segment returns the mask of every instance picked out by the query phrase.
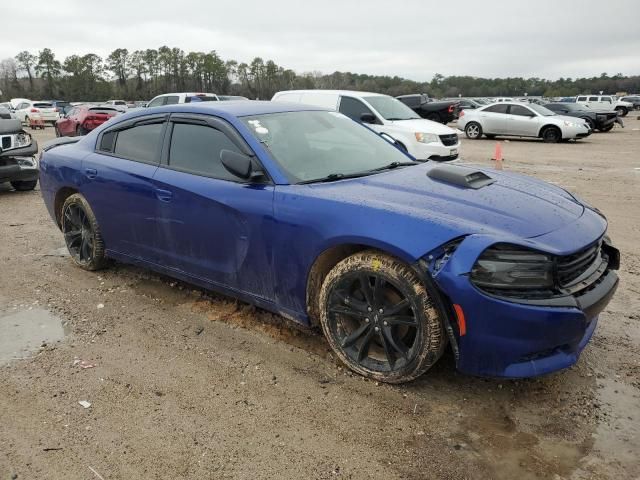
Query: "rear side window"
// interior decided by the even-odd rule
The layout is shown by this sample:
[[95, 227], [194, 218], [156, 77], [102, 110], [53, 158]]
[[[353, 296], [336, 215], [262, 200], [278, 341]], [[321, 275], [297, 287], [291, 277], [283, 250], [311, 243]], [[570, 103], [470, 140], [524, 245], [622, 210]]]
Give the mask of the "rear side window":
[[587, 100], [591, 102], [595, 102], [599, 101], [599, 98], [597, 97], [589, 97], [589, 100]]
[[587, 97], [585, 96], [581, 96], [577, 98], [577, 101], [582, 102], [587, 101]]
[[239, 181], [239, 179], [227, 171], [221, 163], [220, 154], [221, 150], [229, 150], [241, 153], [234, 143], [222, 132], [209, 126], [181, 123], [174, 123], [169, 156], [169, 167], [198, 175], [233, 181]]
[[185, 102], [186, 103], [197, 102], [201, 102], [218, 101], [218, 98], [214, 97], [215, 96], [200, 95], [196, 95], [194, 96], [190, 96], [186, 97]]
[[499, 113], [505, 114], [506, 113], [509, 106], [508, 104], [495, 104], [497, 105], [492, 105], [488, 107], [483, 110], [484, 112]]
[[340, 103], [339, 111], [343, 114], [350, 118], [359, 122], [361, 121], [361, 116], [364, 114], [369, 114], [373, 115], [373, 112], [362, 102], [354, 98], [348, 97], [342, 97]]
[[179, 102], [179, 97], [177, 96], [168, 96], [167, 95], [165, 104], [167, 105], [178, 104]]
[[531, 111], [527, 108], [523, 106], [519, 105], [511, 105], [510, 108], [510, 113], [511, 115], [524, 116], [528, 117], [533, 115]]
[[[115, 147], [112, 151], [117, 156], [146, 163], [158, 163], [158, 150], [160, 145], [163, 123], [156, 123], [136, 126], [125, 130], [118, 131], [115, 141]], [[102, 139], [103, 143], [108, 134], [104, 134]]]

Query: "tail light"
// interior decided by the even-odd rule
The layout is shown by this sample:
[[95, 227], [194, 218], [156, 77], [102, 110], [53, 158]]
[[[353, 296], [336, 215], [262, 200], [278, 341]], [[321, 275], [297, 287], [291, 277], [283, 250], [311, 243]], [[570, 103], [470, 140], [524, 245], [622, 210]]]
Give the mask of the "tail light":
[[56, 107], [54, 107], [54, 112], [58, 112], [60, 110]]
[[453, 113], [454, 109], [454, 105], [453, 104], [448, 107], [448, 111], [449, 113]]
[[39, 110], [35, 108], [31, 108], [30, 111], [30, 113], [38, 113], [39, 111]]

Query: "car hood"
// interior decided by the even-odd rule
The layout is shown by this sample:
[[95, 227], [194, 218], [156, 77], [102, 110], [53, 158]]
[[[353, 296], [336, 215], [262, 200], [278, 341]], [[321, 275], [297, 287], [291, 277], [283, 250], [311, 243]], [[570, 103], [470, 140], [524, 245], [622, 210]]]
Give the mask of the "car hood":
[[533, 178], [507, 172], [483, 169], [470, 165], [461, 165], [477, 171], [482, 171], [494, 179], [494, 183], [478, 189], [466, 188], [430, 178], [427, 174], [432, 168], [437, 168], [437, 164], [429, 163], [397, 169], [370, 176], [336, 182], [310, 185], [316, 195], [342, 202], [347, 202], [439, 224], [451, 230], [453, 234], [462, 235], [477, 233], [496, 234], [530, 238], [546, 234], [567, 225], [581, 217], [584, 211], [583, 205], [563, 189]]
[[457, 133], [453, 129], [440, 123], [424, 119], [413, 119], [409, 120], [399, 120], [390, 122], [395, 126], [405, 128], [415, 133], [416, 132], [430, 133], [438, 135], [448, 135]]

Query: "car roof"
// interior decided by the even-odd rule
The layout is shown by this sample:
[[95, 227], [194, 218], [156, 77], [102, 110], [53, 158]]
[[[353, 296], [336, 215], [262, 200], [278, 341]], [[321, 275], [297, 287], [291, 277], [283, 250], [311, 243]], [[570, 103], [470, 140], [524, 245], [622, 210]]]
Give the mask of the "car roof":
[[120, 118], [131, 118], [138, 116], [151, 114], [155, 112], [180, 113], [198, 113], [222, 116], [230, 116], [239, 117], [275, 113], [280, 113], [298, 111], [327, 111], [330, 109], [297, 103], [247, 100], [232, 101], [221, 102], [203, 102], [184, 104], [178, 104], [148, 108], [131, 114], [124, 115]]
[[281, 94], [296, 93], [300, 94], [305, 93], [323, 94], [344, 95], [348, 95], [356, 97], [373, 96], [389, 96], [389, 95], [371, 92], [362, 91], [344, 90], [336, 90], [314, 89], [307, 90], [288, 90], [277, 92], [277, 94]]

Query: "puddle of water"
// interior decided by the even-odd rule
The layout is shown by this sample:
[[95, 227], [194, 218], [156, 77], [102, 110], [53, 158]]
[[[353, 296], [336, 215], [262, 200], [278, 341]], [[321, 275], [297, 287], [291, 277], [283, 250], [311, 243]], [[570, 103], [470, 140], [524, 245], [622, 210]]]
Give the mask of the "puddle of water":
[[0, 316], [0, 365], [15, 359], [21, 359], [30, 357], [32, 352], [37, 351], [44, 341], [49, 344], [62, 340], [66, 333], [61, 320], [53, 315], [49, 311], [42, 309], [31, 309]]

